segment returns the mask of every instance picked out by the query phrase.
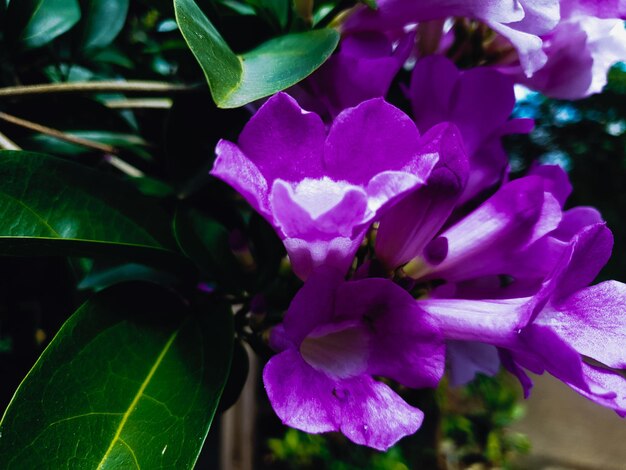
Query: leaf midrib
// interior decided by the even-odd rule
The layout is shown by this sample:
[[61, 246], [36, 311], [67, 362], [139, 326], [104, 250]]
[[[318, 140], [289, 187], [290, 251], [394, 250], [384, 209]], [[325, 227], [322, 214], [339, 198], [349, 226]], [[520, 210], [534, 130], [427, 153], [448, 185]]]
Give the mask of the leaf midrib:
[[[157, 371], [163, 360], [169, 351], [180, 331], [180, 328], [172, 333], [157, 357], [154, 363], [129, 406], [123, 416], [118, 426], [115, 434], [107, 450], [98, 465], [97, 470], [103, 470], [103, 466], [110, 455], [117, 442], [121, 440], [121, 435], [125, 426], [138, 403], [150, 382]], [[138, 463], [133, 451], [127, 443], [122, 442], [130, 450], [138, 465]]]

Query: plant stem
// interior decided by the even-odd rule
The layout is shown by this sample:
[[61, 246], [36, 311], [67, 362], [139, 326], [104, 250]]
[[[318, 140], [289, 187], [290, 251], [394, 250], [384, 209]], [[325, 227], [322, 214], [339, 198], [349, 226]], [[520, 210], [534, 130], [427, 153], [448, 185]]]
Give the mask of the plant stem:
[[115, 109], [170, 109], [172, 105], [172, 100], [168, 98], [143, 98], [139, 99], [129, 99], [109, 100], [104, 103], [108, 108]]
[[74, 136], [58, 130], [43, 125], [19, 118], [15, 116], [0, 112], [0, 119], [18, 126], [68, 142], [103, 152], [113, 154], [120, 153], [114, 146]]
[[112, 92], [129, 93], [137, 92], [142, 93], [174, 93], [196, 91], [202, 88], [193, 85], [175, 84], [166, 82], [148, 81], [89, 81], [87, 82], [75, 82], [31, 85], [0, 88], [0, 98], [31, 95], [50, 94], [75, 93]]
[[[118, 149], [110, 145], [74, 136], [70, 134], [36, 123], [13, 116], [0, 111], [0, 119], [15, 125], [67, 142], [102, 152], [105, 154], [105, 160], [110, 164], [124, 173], [132, 177], [140, 177], [144, 175], [142, 171], [133, 166], [116, 156], [119, 152]], [[19, 146], [13, 143], [8, 138], [5, 143], [1, 137], [5, 137], [0, 133], [0, 146], [13, 144], [13, 150], [20, 150]]]
[[21, 150], [21, 147], [20, 147], [7, 137], [7, 136], [0, 132], [0, 149], [9, 150]]

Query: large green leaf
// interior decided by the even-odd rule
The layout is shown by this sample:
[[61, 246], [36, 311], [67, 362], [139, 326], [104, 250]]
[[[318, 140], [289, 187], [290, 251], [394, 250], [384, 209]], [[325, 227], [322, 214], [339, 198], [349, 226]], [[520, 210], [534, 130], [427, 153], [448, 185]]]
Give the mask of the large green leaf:
[[170, 219], [154, 202], [114, 176], [47, 155], [28, 152], [0, 151], [0, 255], [50, 255], [99, 256], [127, 258], [155, 265], [163, 265], [183, 272], [189, 268], [190, 261], [178, 253], [171, 231]]
[[82, 12], [82, 18], [78, 26], [81, 45], [84, 49], [101, 48], [110, 44], [120, 32], [125, 22], [130, 0], [80, 0]]
[[220, 307], [199, 315], [189, 311], [182, 301], [167, 291], [148, 283], [128, 283], [105, 290], [81, 306], [61, 329], [19, 387], [0, 424], [0, 453], [3, 470], [78, 468], [83, 469], [187, 469], [193, 467], [208, 431], [229, 373], [233, 343], [232, 315]]
[[323, 64], [337, 46], [339, 35], [334, 29], [324, 29], [295, 34], [291, 34], [273, 39], [242, 55], [236, 55], [193, 0], [174, 0], [175, 11], [179, 27], [188, 45], [204, 71], [214, 100], [219, 107], [228, 108], [238, 107], [260, 98], [270, 95], [295, 84], [306, 77]]
[[6, 21], [7, 37], [16, 44], [23, 48], [34, 48], [43, 46], [70, 29], [78, 22], [81, 16], [80, 8], [77, 0], [12, 0], [9, 4], [6, 15]]

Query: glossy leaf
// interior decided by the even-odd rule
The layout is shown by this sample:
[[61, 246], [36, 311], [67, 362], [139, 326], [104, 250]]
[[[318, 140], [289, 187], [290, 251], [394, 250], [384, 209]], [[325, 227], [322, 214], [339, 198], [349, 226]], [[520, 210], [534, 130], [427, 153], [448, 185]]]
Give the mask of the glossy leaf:
[[5, 470], [33, 468], [138, 469], [192, 469], [207, 434], [229, 373], [233, 344], [232, 315], [220, 308], [197, 315], [187, 309], [183, 302], [168, 291], [147, 283], [128, 283], [105, 290], [81, 306], [61, 329], [19, 387], [0, 424], [0, 452]]
[[81, 47], [85, 49], [100, 48], [107, 46], [114, 40], [121, 30], [124, 25], [128, 11], [129, 4], [129, 0], [80, 0], [82, 14], [82, 18], [79, 25], [79, 30]]
[[174, 0], [177, 22], [186, 41], [205, 73], [213, 98], [219, 107], [230, 108], [242, 106], [252, 101], [268, 96], [295, 84], [308, 76], [326, 60], [337, 46], [339, 35], [337, 31], [330, 29], [323, 29], [283, 36], [269, 40], [251, 51], [240, 55], [235, 55], [226, 42], [193, 0]]
[[47, 155], [28, 152], [0, 151], [0, 216], [0, 255], [29, 255], [113, 256], [131, 259], [149, 264], [163, 265], [176, 270], [189, 270], [189, 261], [175, 251], [175, 243], [171, 234], [169, 218], [154, 202], [114, 176]]
[[6, 21], [7, 35], [11, 41], [23, 48], [35, 48], [47, 44], [60, 35], [71, 29], [79, 20], [81, 16], [80, 8], [77, 0], [14, 0], [9, 3], [6, 15]]

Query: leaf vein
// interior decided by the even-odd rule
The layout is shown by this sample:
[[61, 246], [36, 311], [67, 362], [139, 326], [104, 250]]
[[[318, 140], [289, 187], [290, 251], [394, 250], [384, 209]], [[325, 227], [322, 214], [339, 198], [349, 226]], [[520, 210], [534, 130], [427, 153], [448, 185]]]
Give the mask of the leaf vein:
[[117, 441], [121, 439], [122, 432], [130, 416], [135, 409], [143, 394], [175, 340], [180, 330], [179, 328], [169, 337], [166, 343], [156, 359], [155, 362], [151, 368], [125, 413], [107, 450], [101, 460], [96, 470], [101, 470], [112, 451]]

